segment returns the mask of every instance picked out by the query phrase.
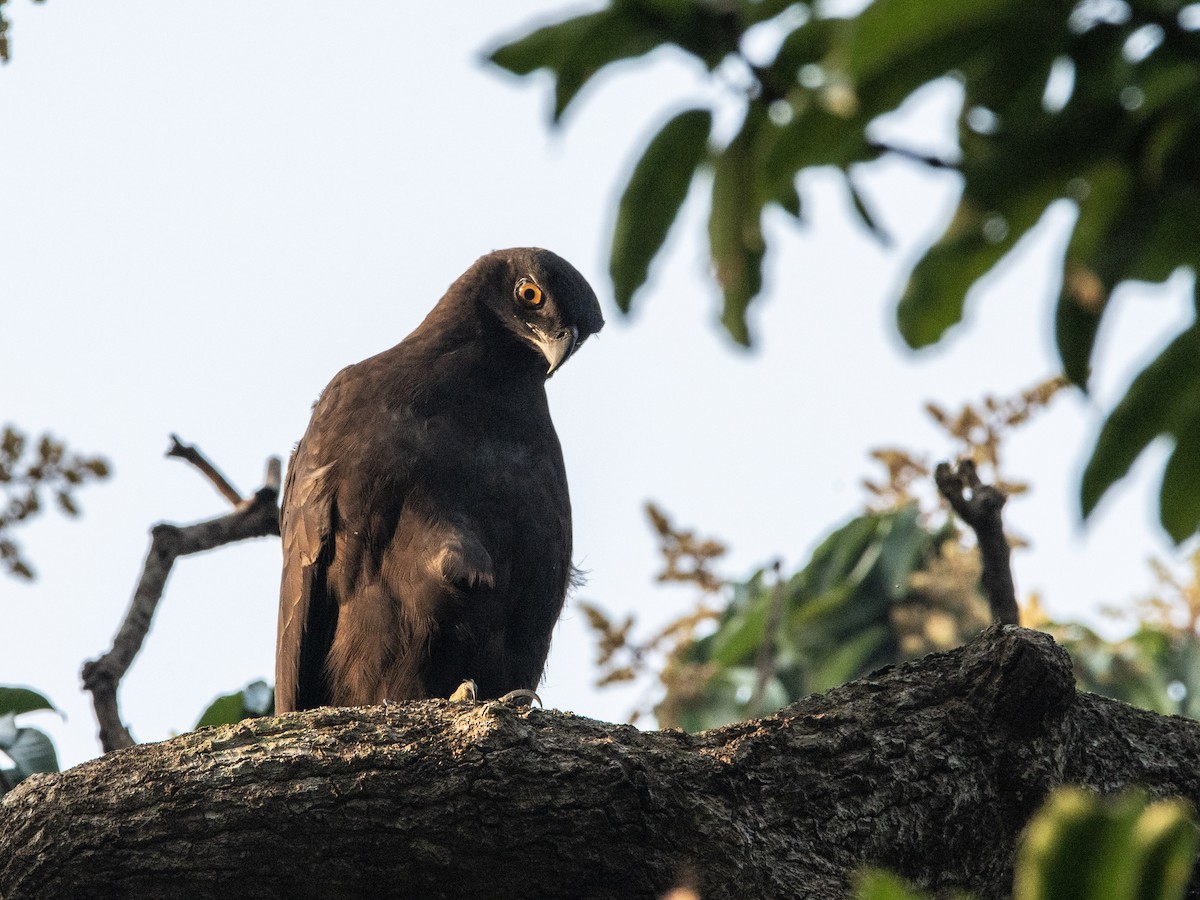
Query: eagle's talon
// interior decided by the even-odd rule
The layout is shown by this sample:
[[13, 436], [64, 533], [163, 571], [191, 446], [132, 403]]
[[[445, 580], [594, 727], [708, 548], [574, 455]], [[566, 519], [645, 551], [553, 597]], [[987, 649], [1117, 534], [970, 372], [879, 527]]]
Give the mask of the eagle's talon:
[[526, 689], [516, 689], [505, 694], [499, 698], [500, 702], [520, 706], [527, 706], [532, 707], [535, 702], [539, 708], [545, 708], [541, 699], [534, 691]]
[[467, 703], [473, 703], [477, 701], [477, 684], [471, 679], [465, 679], [448, 699], [452, 702]]

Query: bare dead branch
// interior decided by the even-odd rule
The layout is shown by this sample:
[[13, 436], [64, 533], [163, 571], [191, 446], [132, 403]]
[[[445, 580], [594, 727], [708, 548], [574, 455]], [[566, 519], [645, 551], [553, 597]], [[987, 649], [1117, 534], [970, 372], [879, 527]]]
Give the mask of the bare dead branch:
[[241, 494], [217, 468], [193, 445], [184, 444], [177, 435], [171, 433], [170, 438], [172, 443], [165, 456], [180, 458], [190, 463], [206, 476], [222, 495], [235, 507], [243, 502]]
[[[175, 559], [249, 538], [279, 534], [279, 499], [282, 467], [279, 458], [272, 457], [268, 461], [264, 485], [248, 500], [238, 500], [233, 513], [185, 526], [160, 523], [151, 528], [152, 541], [134, 596], [110, 649], [97, 659], [84, 664], [82, 671], [83, 686], [92, 693], [103, 751], [133, 746], [136, 742], [122, 721], [117, 698], [118, 686], [142, 646]], [[186, 453], [191, 450], [172, 436], [175, 445], [169, 453], [190, 460], [215, 483], [212, 472], [232, 491], [217, 470], [201, 457], [202, 465]]]
[[1010, 546], [1003, 529], [1002, 511], [1007, 496], [996, 487], [981, 483], [974, 462], [964, 459], [956, 466], [943, 462], [936, 467], [935, 480], [939, 491], [955, 511], [976, 534], [982, 567], [981, 582], [994, 620], [1000, 624], [1020, 624], [1010, 561]]

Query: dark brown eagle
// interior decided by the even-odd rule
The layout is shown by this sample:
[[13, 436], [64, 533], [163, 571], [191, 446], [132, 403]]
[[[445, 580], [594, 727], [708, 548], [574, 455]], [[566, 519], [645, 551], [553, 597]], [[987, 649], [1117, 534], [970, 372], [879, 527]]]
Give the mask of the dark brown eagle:
[[483, 256], [453, 284], [416, 330], [398, 345], [338, 373], [316, 403], [309, 426], [292, 457], [283, 500], [281, 527], [284, 558], [277, 650], [276, 708], [279, 712], [328, 705], [356, 705], [450, 695], [471, 679], [481, 700], [534, 689], [541, 678], [553, 630], [571, 579], [572, 530], [570, 504], [560, 445], [550, 417], [544, 383], [604, 323], [595, 294], [577, 270], [559, 256], [542, 249], [520, 247]]

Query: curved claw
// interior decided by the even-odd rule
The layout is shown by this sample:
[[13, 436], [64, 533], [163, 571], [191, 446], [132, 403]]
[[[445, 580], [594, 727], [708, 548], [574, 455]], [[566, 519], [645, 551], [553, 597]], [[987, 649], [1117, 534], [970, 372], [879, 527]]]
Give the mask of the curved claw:
[[471, 679], [464, 680], [449, 698], [450, 702], [470, 702], [472, 703], [477, 701], [477, 684]]
[[539, 696], [534, 691], [526, 689], [516, 689], [505, 694], [499, 698], [500, 702], [523, 706], [532, 706], [535, 702], [539, 708], [545, 708]]

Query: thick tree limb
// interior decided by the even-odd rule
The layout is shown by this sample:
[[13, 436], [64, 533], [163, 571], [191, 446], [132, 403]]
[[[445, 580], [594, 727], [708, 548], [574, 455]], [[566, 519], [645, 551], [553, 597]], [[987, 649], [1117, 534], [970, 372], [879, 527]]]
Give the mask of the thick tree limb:
[[939, 490], [955, 511], [975, 532], [982, 565], [981, 581], [994, 621], [1001, 624], [1020, 624], [1010, 563], [1011, 551], [1003, 526], [1002, 510], [1007, 498], [999, 488], [981, 483], [972, 460], [963, 460], [956, 466], [941, 462], [935, 469], [935, 481]]
[[1157, 715], [1075, 690], [1069, 658], [1046, 634], [996, 626], [963, 648], [881, 671], [820, 696], [809, 697], [767, 718], [699, 734], [646, 733], [554, 711], [429, 701], [384, 707], [325, 709], [252, 720], [116, 752], [63, 773], [29, 778], [0, 801], [0, 894], [8, 898], [65, 896], [222, 898], [237, 897], [657, 897], [672, 886], [679, 871], [694, 871], [703, 897], [844, 898], [850, 873], [863, 864], [886, 865], [928, 889], [968, 888], [984, 899], [1007, 896], [1017, 833], [1051, 788], [1070, 780], [1109, 792], [1133, 783], [1200, 802], [1200, 722]]
[[117, 696], [118, 686], [142, 646], [174, 562], [178, 557], [197, 553], [248, 538], [279, 534], [279, 496], [281, 481], [281, 464], [278, 458], [269, 458], [264, 486], [248, 499], [242, 500], [224, 478], [195, 448], [183, 445], [172, 435], [173, 445], [166, 455], [183, 457], [195, 465], [226, 494], [226, 487], [236, 499], [234, 512], [216, 518], [186, 526], [161, 523], [151, 529], [152, 541], [139, 581], [124, 619], [109, 650], [97, 659], [83, 664], [82, 675], [84, 687], [92, 693], [101, 745], [105, 751], [130, 747], [136, 743], [121, 718]]

